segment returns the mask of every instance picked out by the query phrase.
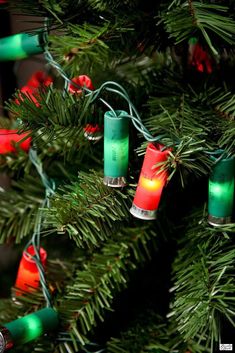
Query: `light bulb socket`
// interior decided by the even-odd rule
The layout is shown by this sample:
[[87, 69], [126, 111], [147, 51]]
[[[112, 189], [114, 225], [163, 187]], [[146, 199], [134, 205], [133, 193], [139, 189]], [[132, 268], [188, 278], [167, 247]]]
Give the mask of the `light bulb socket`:
[[220, 226], [231, 223], [232, 222], [232, 218], [231, 216], [227, 217], [219, 217], [213, 216], [209, 214], [208, 217], [208, 223], [213, 226]]
[[100, 141], [98, 140], [102, 139], [103, 135], [102, 132], [97, 132], [93, 133], [85, 131], [84, 132], [84, 136], [87, 140], [94, 141]]
[[9, 330], [7, 328], [3, 327], [1, 327], [0, 330], [0, 353], [2, 353], [12, 348], [13, 348], [14, 344]]
[[122, 187], [126, 186], [126, 181], [125, 177], [107, 177], [106, 175], [103, 179], [103, 183], [108, 186], [113, 187]]
[[139, 207], [134, 204], [133, 203], [131, 209], [130, 207], [130, 212], [134, 217], [145, 220], [152, 220], [156, 219], [157, 215], [157, 210], [146, 210]]

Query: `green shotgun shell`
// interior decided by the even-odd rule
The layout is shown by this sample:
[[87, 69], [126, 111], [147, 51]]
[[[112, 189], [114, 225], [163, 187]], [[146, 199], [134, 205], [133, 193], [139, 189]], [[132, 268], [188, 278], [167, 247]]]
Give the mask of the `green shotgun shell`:
[[30, 314], [6, 324], [0, 329], [0, 353], [2, 353], [7, 350], [15, 346], [21, 345], [36, 339], [45, 333], [55, 330], [58, 326], [59, 321], [57, 312], [51, 308], [45, 308]]
[[[217, 226], [223, 224], [230, 223], [232, 219], [233, 204], [234, 196], [234, 183], [235, 161], [235, 157], [224, 158], [214, 157], [213, 155], [212, 159], [216, 162], [212, 170], [209, 180], [209, 188], [208, 211], [208, 222], [212, 225]], [[220, 155], [224, 152], [221, 150]]]
[[0, 61], [8, 61], [13, 60], [13, 61], [17, 60], [24, 59], [33, 55], [43, 53], [44, 49], [44, 46], [46, 42], [46, 36], [45, 32], [41, 32], [29, 33], [21, 33], [10, 36], [4, 38], [0, 38]]
[[122, 110], [116, 110], [115, 114], [111, 111], [106, 112], [104, 116], [104, 184], [113, 187], [122, 187], [126, 185], [126, 179], [128, 167], [129, 153], [129, 118], [124, 116], [129, 114]]

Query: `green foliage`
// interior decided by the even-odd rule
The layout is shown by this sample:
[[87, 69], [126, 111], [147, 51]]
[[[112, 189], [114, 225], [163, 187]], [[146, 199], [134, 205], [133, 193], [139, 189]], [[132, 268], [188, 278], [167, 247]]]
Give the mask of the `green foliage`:
[[[87, 140], [83, 137], [83, 130], [84, 126], [89, 120], [92, 115], [97, 117], [93, 117], [93, 122], [96, 122], [99, 116], [99, 112], [98, 111], [94, 114], [94, 107], [91, 103], [92, 95], [86, 96], [83, 94], [73, 95], [66, 92], [63, 94], [60, 90], [50, 87], [40, 92], [40, 95], [36, 95], [39, 106], [36, 105], [32, 98], [23, 93], [17, 92], [14, 99], [11, 100], [6, 104], [9, 111], [15, 116], [20, 116], [21, 122], [20, 130], [26, 129], [33, 136], [34, 142], [40, 146], [51, 143], [55, 140], [64, 141], [65, 148], [71, 150], [75, 148], [77, 150], [82, 149], [88, 144]], [[19, 105], [16, 100], [21, 103]]]
[[170, 340], [169, 333], [162, 317], [150, 311], [148, 311], [138, 317], [138, 319], [132, 325], [130, 329], [126, 332], [121, 332], [121, 338], [111, 338], [107, 343], [107, 353], [123, 353], [156, 352], [161, 353], [166, 352], [170, 352]]
[[101, 26], [91, 26], [87, 24], [81, 25], [74, 25], [70, 24], [67, 28], [67, 34], [63, 35], [64, 29], [60, 36], [56, 35], [49, 35], [50, 49], [56, 61], [62, 65], [68, 71], [71, 78], [80, 74], [89, 73], [91, 76], [93, 71], [99, 67], [102, 68], [106, 62], [108, 64], [109, 54], [109, 48], [105, 42], [104, 43], [105, 36], [110, 36], [110, 24], [105, 24]]
[[120, 0], [116, 1], [110, 0], [98, 0], [92, 1], [94, 0], [88, 0], [88, 1], [92, 7], [97, 9], [100, 11], [106, 11], [123, 9], [123, 8], [127, 9], [131, 9], [135, 7], [138, 3], [138, 0], [126, 0], [122, 1]]
[[168, 180], [172, 178], [175, 172], [178, 172], [180, 177], [182, 188], [184, 186], [188, 177], [191, 172], [194, 176], [199, 177], [203, 175], [208, 175], [212, 163], [209, 157], [205, 152], [205, 145], [204, 147], [205, 140], [196, 141], [191, 137], [186, 138], [182, 139], [173, 152], [169, 152], [169, 157], [164, 167], [171, 170]]
[[145, 260], [150, 254], [143, 249], [151, 248], [156, 233], [151, 231], [149, 227], [142, 227], [137, 229], [123, 228], [120, 232], [115, 234], [104, 246], [99, 253], [94, 253], [91, 257], [90, 261], [84, 264], [84, 270], [79, 269], [73, 279], [73, 283], [66, 285], [63, 297], [57, 299], [60, 310], [61, 316], [65, 321], [70, 323], [70, 330], [75, 337], [82, 342], [84, 341], [83, 337], [96, 323], [98, 319], [104, 321], [105, 310], [111, 310], [111, 306], [115, 293], [127, 285], [128, 277], [128, 273], [136, 268], [138, 262], [143, 262], [145, 252]]
[[[211, 162], [208, 154], [216, 147], [215, 142], [209, 137], [212, 133], [213, 129], [218, 129], [217, 120], [211, 108], [206, 104], [202, 104], [203, 98], [192, 100], [188, 93], [180, 95], [153, 97], [149, 100], [148, 105], [150, 109], [150, 114], [146, 121], [146, 125], [155, 137], [164, 133], [164, 137], [161, 140], [163, 144], [171, 148], [168, 160], [162, 164], [162, 168], [167, 168], [170, 172], [169, 181], [177, 171], [180, 176], [182, 186], [184, 186], [190, 172], [199, 177], [209, 173]], [[139, 149], [140, 154], [145, 148], [145, 144]]]
[[205, 347], [190, 339], [186, 342], [175, 330], [176, 323], [169, 324], [164, 317], [162, 317], [152, 310], [147, 310], [137, 317], [137, 319], [132, 323], [127, 331], [122, 331], [119, 337], [112, 337], [107, 343], [107, 353], [159, 353], [172, 352], [185, 353], [189, 351], [196, 353], [210, 352]]
[[121, 222], [126, 222], [129, 216], [128, 208], [129, 200], [128, 196], [118, 190], [114, 190], [104, 185], [102, 178], [98, 174], [91, 170], [89, 173], [79, 172], [78, 181], [64, 187], [60, 188], [51, 200], [51, 205], [50, 209], [46, 210], [46, 222], [56, 230], [62, 233], [68, 233], [70, 237], [75, 241], [77, 246], [82, 247], [87, 247], [91, 248], [100, 246], [101, 243], [112, 235], [120, 226]]
[[[53, 302], [61, 317], [59, 331], [52, 335], [15, 350], [21, 352], [52, 352], [56, 353], [103, 352], [107, 349], [89, 342], [96, 333], [96, 327], [112, 313], [117, 293], [128, 285], [133, 271], [144, 265], [144, 261], [162, 252], [160, 235], [164, 235], [168, 252], [173, 254], [172, 237], [176, 253], [171, 279], [173, 288], [168, 318], [160, 318], [156, 312], [145, 313], [129, 328], [118, 328], [121, 333], [117, 337], [105, 338], [109, 353], [142, 353], [185, 352], [199, 353], [212, 352], [215, 342], [219, 341], [221, 321], [226, 320], [234, 326], [234, 247], [232, 240], [235, 230], [235, 223], [213, 228], [206, 223], [206, 214], [194, 213], [194, 193], [200, 193], [200, 208], [207, 207], [207, 192], [200, 190], [211, 169], [210, 154], [221, 147], [234, 156], [234, 89], [232, 79], [234, 71], [234, 1], [226, 2], [227, 6], [221, 1], [185, 1], [181, 0], [161, 1], [154, 4], [137, 0], [116, 1], [112, 0], [41, 0], [12, 0], [10, 6], [13, 11], [40, 16], [34, 26], [42, 27], [46, 22], [49, 32], [48, 49], [70, 79], [81, 74], [90, 75], [97, 92], [71, 94], [56, 84], [41, 90], [34, 97], [39, 102], [18, 91], [6, 105], [11, 117], [17, 118], [19, 131], [29, 131], [47, 177], [56, 181], [56, 192], [50, 199], [50, 208], [43, 208], [42, 242], [48, 246], [49, 262], [46, 275]], [[139, 221], [130, 215], [129, 210], [134, 193], [133, 184], [121, 189], [112, 189], [103, 184], [101, 171], [103, 164], [102, 142], [88, 142], [84, 136], [85, 123], [103, 123], [104, 108], [128, 109], [128, 102], [111, 89], [98, 89], [104, 82], [114, 80], [124, 87], [147, 129], [167, 147], [171, 148], [168, 160], [160, 165], [162, 169], [168, 169], [171, 182], [165, 189], [165, 198], [161, 204], [156, 222]], [[31, 236], [38, 223], [38, 211], [44, 198], [45, 190], [26, 153], [1, 155], [1, 170], [8, 171], [13, 180], [10, 190], [1, 192], [0, 242], [22, 243]], [[4, 323], [45, 305], [42, 291], [24, 293], [18, 306], [10, 299], [0, 301], [0, 318]], [[199, 57], [197, 67], [190, 64], [188, 40], [193, 36], [215, 56], [211, 74], [199, 69], [204, 59]], [[141, 133], [132, 127], [130, 134], [130, 152], [129, 175], [131, 180], [138, 177], [142, 165], [133, 150], [143, 155], [147, 143]], [[11, 128], [13, 124], [0, 121], [2, 127]], [[169, 273], [169, 268], [159, 267], [158, 272]], [[52, 59], [47, 51], [45, 58], [52, 65]], [[178, 188], [177, 175], [185, 189]], [[195, 176], [200, 187], [195, 191]], [[227, 68], [226, 54], [229, 62], [228, 73]], [[61, 70], [55, 76], [60, 76]]]
[[[208, 134], [208, 128], [203, 124], [204, 120], [204, 115], [202, 118], [201, 110], [196, 108], [189, 105], [187, 101], [187, 97], [181, 96], [178, 100], [172, 101], [171, 97], [166, 97], [164, 102], [162, 98], [155, 97], [156, 103], [154, 102], [154, 98], [150, 101], [149, 105], [151, 106], [152, 112], [154, 115], [148, 118], [146, 125], [151, 129], [154, 134], [160, 134], [160, 132], [164, 132], [169, 135], [169, 139], [172, 145], [176, 143], [183, 137], [191, 137], [195, 140], [205, 138]], [[156, 108], [152, 108], [155, 103]], [[163, 106], [161, 101], [166, 104]]]
[[202, 215], [200, 214], [192, 214], [188, 220], [189, 225], [186, 230], [186, 232], [180, 243], [180, 249], [173, 265], [174, 275], [174, 285], [172, 289], [174, 293], [174, 300], [172, 304], [170, 316], [173, 316], [177, 324], [177, 328], [185, 340], [193, 339], [202, 344], [208, 348], [212, 347], [219, 340], [220, 334], [220, 319], [223, 314], [234, 327], [235, 304], [234, 296], [232, 294], [235, 283], [234, 281], [233, 266], [235, 256], [235, 252], [229, 237], [225, 237], [220, 233], [207, 225], [204, 220], [201, 219]]
[[[52, 24], [61, 25], [65, 22], [74, 17], [74, 14], [84, 13], [84, 12], [88, 11], [87, 1], [62, 0], [58, 1], [54, 0], [41, 0], [43, 1], [32, 0], [18, 1], [12, 0], [9, 6], [12, 12], [16, 12], [35, 16], [46, 17], [50, 19]], [[75, 17], [79, 17], [77, 14]]]
[[0, 306], [0, 318], [1, 326], [4, 322], [5, 323], [12, 321], [15, 316], [22, 311], [22, 308], [18, 307], [20, 306], [15, 305], [12, 299], [2, 299], [1, 297]]
[[234, 118], [235, 110], [235, 96], [232, 92], [227, 91], [223, 92], [219, 92], [218, 96], [215, 97], [212, 101], [216, 111], [220, 117], [221, 121], [220, 126], [222, 133], [219, 141], [219, 145], [223, 148], [228, 151], [229, 154], [234, 154], [235, 138], [235, 122]]
[[[167, 134], [166, 144], [173, 145], [177, 144], [182, 140], [191, 138], [196, 142], [204, 140], [203, 145], [205, 151], [208, 150], [213, 151], [218, 145], [218, 132], [221, 128], [221, 119], [215, 111], [215, 97], [219, 90], [213, 86], [208, 86], [209, 83], [205, 82], [204, 86], [196, 87], [196, 91], [191, 84], [185, 85], [182, 74], [177, 74], [173, 71], [168, 71], [157, 76], [158, 80], [155, 87], [156, 93], [151, 96], [146, 104], [149, 109], [149, 115], [146, 120], [146, 125], [154, 135], [160, 135], [163, 133]], [[178, 82], [177, 88], [174, 84]]]
[[173, 8], [172, 6], [163, 16], [163, 17], [167, 32], [171, 35], [169, 36], [175, 38], [175, 43], [179, 43], [183, 41], [188, 41], [193, 36], [201, 35], [214, 55], [218, 55], [218, 50], [213, 42], [213, 36], [217, 36], [222, 40], [232, 45], [234, 44], [234, 36], [235, 32], [234, 27], [234, 20], [229, 15], [228, 7], [215, 4], [205, 4], [201, 2], [193, 1], [187, 1]]
[[212, 101], [212, 103], [214, 106], [216, 111], [222, 116], [231, 120], [233, 120], [235, 115], [235, 95], [231, 92], [227, 91], [225, 91], [220, 92], [216, 92], [216, 95]]
[[[4, 243], [9, 241], [13, 241], [16, 243], [20, 243], [24, 237], [32, 235], [37, 217], [37, 211], [41, 204], [44, 197], [44, 188], [40, 181], [31, 176], [27, 175], [23, 180], [12, 183], [12, 189], [6, 192], [1, 192], [0, 205], [1, 209], [0, 230], [0, 243]], [[27, 188], [24, 187], [26, 183]]]
[[229, 152], [230, 155], [234, 155], [235, 137], [235, 121], [233, 120], [229, 120], [227, 123], [227, 129], [225, 130], [223, 135], [220, 140], [221, 147], [222, 147]]

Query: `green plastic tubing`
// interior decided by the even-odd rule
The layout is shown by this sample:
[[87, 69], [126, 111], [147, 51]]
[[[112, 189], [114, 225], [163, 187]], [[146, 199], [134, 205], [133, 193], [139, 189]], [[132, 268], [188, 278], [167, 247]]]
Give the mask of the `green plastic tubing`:
[[124, 116], [128, 114], [124, 111], [120, 110], [115, 110], [116, 116], [110, 111], [106, 112], [104, 116], [104, 176], [111, 177], [124, 177], [127, 175], [129, 154], [129, 119]]
[[42, 32], [38, 32], [34, 34], [28, 33], [21, 33], [10, 36], [4, 38], [0, 38], [0, 61], [7, 61], [23, 59], [28, 57], [32, 55], [39, 54], [43, 52], [43, 47], [46, 41], [45, 36]]
[[50, 308], [45, 308], [13, 321], [9, 323], [4, 325], [5, 329], [6, 327], [10, 333], [14, 346], [24, 344], [33, 340], [37, 338], [45, 333], [53, 330], [57, 328], [59, 322], [57, 313], [54, 309]]
[[[232, 216], [233, 205], [234, 195], [234, 183], [235, 161], [235, 157], [229, 158], [224, 158], [218, 161], [214, 166], [211, 174], [209, 180], [209, 189], [208, 212], [210, 216], [217, 217], [221, 217], [223, 218]], [[218, 158], [212, 157], [215, 161]]]

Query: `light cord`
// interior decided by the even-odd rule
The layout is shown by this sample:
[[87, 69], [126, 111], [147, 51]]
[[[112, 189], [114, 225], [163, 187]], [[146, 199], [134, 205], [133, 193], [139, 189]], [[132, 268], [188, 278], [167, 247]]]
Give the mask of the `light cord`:
[[[81, 86], [75, 82], [69, 79], [67, 75], [60, 65], [53, 58], [47, 47], [44, 52], [44, 56], [49, 65], [50, 65], [56, 69], [64, 80], [65, 83], [64, 88], [64, 92], [68, 90], [70, 84], [84, 91], [86, 96], [92, 95], [91, 99], [91, 103], [97, 99], [101, 101], [104, 105], [110, 109], [115, 117], [117, 117], [115, 110], [111, 105], [102, 98], [100, 96], [103, 90], [110, 92], [115, 93], [122, 97], [127, 103], [129, 108], [129, 114], [122, 115], [122, 117], [126, 117], [131, 119], [134, 126], [143, 136], [147, 141], [152, 142], [157, 142], [163, 145], [162, 140], [167, 138], [169, 136], [166, 134], [162, 134], [154, 137], [144, 125], [139, 115], [137, 110], [134, 105], [131, 101], [129, 96], [126, 90], [119, 84], [117, 82], [111, 81], [104, 82], [99, 88], [95, 90], [91, 90], [84, 86]], [[210, 156], [217, 155], [219, 150], [219, 149], [213, 151], [204, 151], [204, 153]], [[166, 147], [171, 147], [172, 145], [176, 146], [181, 142], [177, 139]], [[115, 88], [112, 87], [115, 86]]]
[[[91, 96], [91, 103], [98, 99], [113, 113], [114, 117], [117, 117], [115, 109], [106, 101], [100, 97], [102, 92], [104, 90], [118, 95], [125, 100], [128, 105], [129, 111], [130, 112], [121, 116], [131, 119], [134, 126], [143, 136], [148, 141], [161, 143], [161, 139], [169, 137], [165, 134], [153, 136], [144, 125], [137, 110], [131, 100], [126, 90], [119, 84], [113, 81], [104, 82], [97, 90], [91, 90], [84, 86], [81, 86], [70, 79], [60, 65], [55, 61], [48, 48], [48, 43], [45, 43], [44, 56], [49, 65], [56, 69], [56, 70], [64, 80], [63, 96], [67, 93], [70, 84], [84, 91], [86, 96]], [[41, 263], [39, 252], [40, 246], [40, 236], [42, 220], [42, 209], [45, 207], [49, 207], [49, 197], [54, 193], [55, 185], [48, 178], [43, 171], [42, 165], [38, 158], [35, 150], [30, 149], [29, 153], [29, 157], [41, 178], [43, 184], [45, 188], [45, 198], [42, 203], [41, 208], [38, 213], [38, 219], [35, 226], [35, 230], [31, 240], [26, 246], [33, 245], [35, 252], [34, 258], [40, 275], [40, 281], [42, 286], [42, 290], [48, 307], [51, 306], [51, 296], [46, 283], [43, 266]], [[48, 19], [46, 18], [44, 22], [44, 28], [46, 33], [49, 33]], [[214, 155], [218, 154], [218, 150], [216, 151], [211, 151], [205, 152], [209, 155]], [[179, 143], [177, 140], [175, 144]], [[218, 159], [219, 162], [221, 156]]]
[[[104, 89], [105, 91], [115, 93], [125, 99], [128, 104], [129, 108], [129, 115], [123, 115], [123, 117], [127, 117], [131, 119], [133, 124], [138, 131], [142, 134], [147, 141], [154, 142], [160, 141], [166, 135], [161, 135], [156, 137], [152, 136], [142, 122], [137, 110], [131, 101], [128, 95], [126, 90], [119, 84], [112, 81], [108, 81], [104, 83], [97, 89], [93, 91], [84, 86], [81, 86], [69, 79], [65, 72], [57, 62], [53, 58], [47, 47], [46, 47], [44, 54], [46, 61], [53, 67], [57, 70], [65, 82], [64, 91], [68, 91], [69, 83], [76, 87], [83, 90], [86, 94], [86, 96], [92, 95], [91, 99], [91, 103], [97, 99], [101, 101], [104, 105], [110, 109], [115, 117], [116, 115], [114, 108], [107, 102], [103, 98], [99, 97]], [[116, 86], [115, 90], [112, 86]]]
[[42, 216], [42, 211], [45, 207], [49, 208], [49, 197], [54, 194], [55, 186], [54, 181], [50, 180], [47, 176], [43, 171], [42, 164], [37, 155], [37, 151], [31, 148], [29, 151], [29, 158], [32, 163], [35, 167], [37, 171], [41, 178], [41, 180], [45, 188], [45, 197], [41, 204], [41, 208], [39, 209], [34, 229], [34, 232], [32, 237], [25, 247], [25, 253], [30, 257], [32, 255], [27, 252], [27, 248], [31, 245], [33, 248], [36, 255], [32, 256], [35, 262], [38, 269], [43, 294], [46, 301], [46, 307], [52, 307], [52, 303], [51, 296], [49, 289], [48, 289], [45, 277], [45, 272], [43, 266], [41, 262], [40, 253], [40, 241], [42, 221], [43, 221]]

